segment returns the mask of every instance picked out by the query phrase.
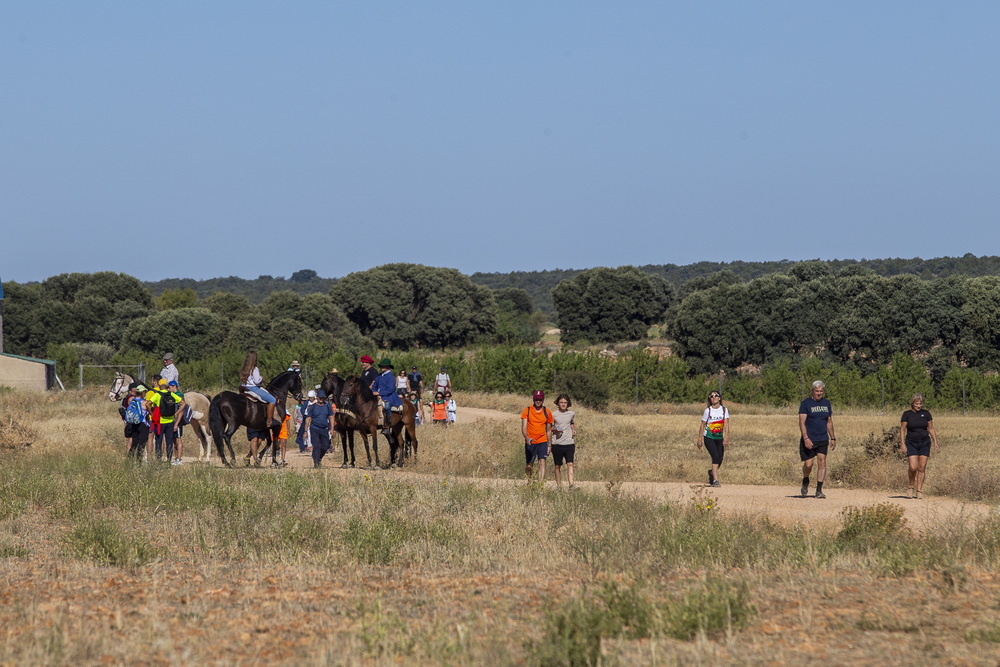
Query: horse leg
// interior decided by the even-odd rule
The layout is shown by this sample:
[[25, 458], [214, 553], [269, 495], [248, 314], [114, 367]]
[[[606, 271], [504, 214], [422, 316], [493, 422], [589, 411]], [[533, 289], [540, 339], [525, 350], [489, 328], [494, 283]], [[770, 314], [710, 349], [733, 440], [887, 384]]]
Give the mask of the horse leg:
[[418, 453], [417, 451], [418, 443], [416, 435], [415, 423], [407, 424], [407, 438], [410, 442], [412, 448], [413, 462], [415, 465], [418, 461]]
[[369, 444], [368, 433], [362, 429], [358, 429], [358, 434], [362, 437], [365, 447], [367, 459], [367, 468], [369, 469], [373, 468], [372, 463], [371, 449]]
[[375, 460], [375, 464], [376, 468], [381, 468], [380, 458], [378, 452], [378, 445], [379, 431], [377, 424], [373, 424], [373, 426], [369, 430], [369, 434], [372, 439], [372, 445], [374, 450]]
[[277, 448], [278, 437], [280, 433], [280, 427], [270, 429], [272, 461], [271, 468], [278, 468], [277, 453], [278, 446]]

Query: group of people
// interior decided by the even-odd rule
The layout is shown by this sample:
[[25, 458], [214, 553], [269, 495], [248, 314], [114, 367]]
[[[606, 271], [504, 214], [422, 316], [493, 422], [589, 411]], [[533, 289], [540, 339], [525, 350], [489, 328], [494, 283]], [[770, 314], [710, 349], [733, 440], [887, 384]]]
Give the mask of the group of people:
[[545, 395], [543, 390], [535, 390], [532, 395], [532, 405], [525, 408], [521, 414], [521, 427], [525, 450], [525, 476], [530, 479], [533, 475], [533, 467], [537, 464], [537, 475], [540, 482], [545, 480], [546, 460], [550, 454], [553, 458], [555, 479], [559, 490], [563, 489], [561, 472], [564, 464], [566, 466], [568, 490], [573, 491], [578, 488], [575, 483], [574, 466], [577, 431], [575, 421], [575, 413], [569, 409], [572, 404], [568, 395], [564, 393], [557, 396], [555, 403], [556, 408], [555, 412], [550, 411], [544, 406]]
[[182, 439], [184, 426], [190, 422], [191, 412], [179, 387], [179, 373], [175, 365], [173, 353], [166, 353], [163, 358], [164, 366], [159, 373], [153, 375], [148, 388], [144, 382], [134, 381], [128, 387], [128, 391], [121, 400], [119, 412], [125, 425], [124, 434], [128, 455], [137, 461], [145, 457], [149, 437], [153, 436], [156, 460], [162, 461], [165, 448], [166, 459], [173, 465], [181, 465], [183, 448]]

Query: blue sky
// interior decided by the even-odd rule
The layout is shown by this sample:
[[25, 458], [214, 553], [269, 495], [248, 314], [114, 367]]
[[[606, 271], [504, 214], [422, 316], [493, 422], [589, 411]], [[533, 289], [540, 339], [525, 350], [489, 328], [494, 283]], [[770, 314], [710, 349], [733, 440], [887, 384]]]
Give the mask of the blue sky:
[[397, 260], [476, 272], [713, 261], [1000, 254], [1000, 87], [998, 83], [1000, 4], [981, 2], [698, 2], [353, 2], [40, 2], [0, 4], [0, 278], [25, 282], [68, 271], [118, 270], [149, 280], [172, 277], [287, 275], [307, 267], [328, 278]]

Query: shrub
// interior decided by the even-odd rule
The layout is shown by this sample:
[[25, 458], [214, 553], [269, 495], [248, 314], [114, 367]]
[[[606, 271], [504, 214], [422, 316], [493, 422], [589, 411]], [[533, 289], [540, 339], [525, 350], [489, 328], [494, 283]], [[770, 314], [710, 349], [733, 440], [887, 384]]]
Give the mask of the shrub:
[[850, 550], [863, 551], [878, 547], [899, 539], [906, 528], [906, 521], [902, 507], [891, 503], [882, 503], [877, 505], [860, 508], [851, 506], [842, 509], [843, 525], [837, 536], [837, 542]]
[[556, 375], [553, 389], [556, 394], [565, 393], [569, 395], [573, 401], [590, 408], [602, 411], [606, 409], [610, 398], [610, 388], [594, 374], [582, 371], [564, 371]]
[[68, 537], [70, 548], [78, 557], [102, 564], [132, 568], [147, 564], [161, 555], [161, 550], [155, 547], [142, 535], [130, 534], [111, 521], [99, 519], [89, 521], [77, 527]]
[[900, 448], [900, 428], [897, 426], [883, 429], [881, 434], [872, 431], [863, 442], [863, 449], [867, 458], [872, 459], [904, 459], [905, 457]]
[[700, 634], [715, 636], [732, 629], [738, 630], [744, 628], [756, 614], [756, 609], [750, 600], [749, 588], [745, 582], [731, 582], [723, 579], [709, 578], [700, 586], [688, 591], [682, 598], [669, 606], [667, 612], [667, 633], [675, 638], [689, 641]]

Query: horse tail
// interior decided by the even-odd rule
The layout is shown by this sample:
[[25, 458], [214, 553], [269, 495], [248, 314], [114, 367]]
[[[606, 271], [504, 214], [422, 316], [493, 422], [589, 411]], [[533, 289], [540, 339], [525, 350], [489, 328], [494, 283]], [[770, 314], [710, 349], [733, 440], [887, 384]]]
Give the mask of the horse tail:
[[222, 393], [212, 399], [209, 409], [209, 427], [219, 456], [221, 460], [225, 461], [225, 456], [223, 450], [222, 420], [221, 416], [220, 401]]

